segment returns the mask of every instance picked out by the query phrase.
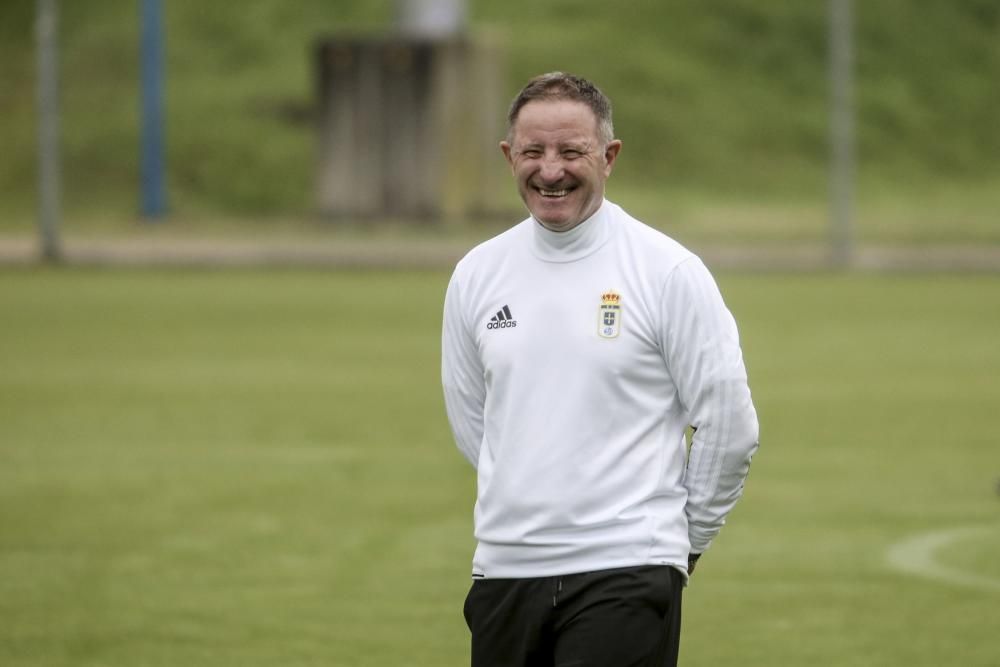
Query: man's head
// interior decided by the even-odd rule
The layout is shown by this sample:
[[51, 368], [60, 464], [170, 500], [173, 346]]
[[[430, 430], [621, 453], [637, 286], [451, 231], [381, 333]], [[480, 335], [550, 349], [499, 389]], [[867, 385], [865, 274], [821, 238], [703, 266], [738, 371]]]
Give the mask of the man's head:
[[534, 219], [552, 231], [567, 231], [592, 215], [602, 204], [605, 185], [621, 147], [621, 142], [613, 138], [611, 101], [593, 84], [577, 76], [556, 72], [539, 76], [531, 80], [516, 97], [509, 110], [507, 139], [501, 143], [501, 149], [512, 169], [521, 196]]

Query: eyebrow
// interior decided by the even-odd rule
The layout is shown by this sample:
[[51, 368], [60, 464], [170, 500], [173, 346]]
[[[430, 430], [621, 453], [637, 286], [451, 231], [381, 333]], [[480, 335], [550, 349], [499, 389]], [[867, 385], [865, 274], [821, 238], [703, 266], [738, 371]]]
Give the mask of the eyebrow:
[[[574, 150], [580, 152], [586, 152], [593, 149], [593, 145], [586, 141], [575, 142], [575, 141], [561, 143], [556, 145], [557, 150], [561, 151], [570, 150]], [[538, 142], [534, 142], [515, 147], [517, 151], [522, 152], [533, 150], [544, 150], [544, 145]]]

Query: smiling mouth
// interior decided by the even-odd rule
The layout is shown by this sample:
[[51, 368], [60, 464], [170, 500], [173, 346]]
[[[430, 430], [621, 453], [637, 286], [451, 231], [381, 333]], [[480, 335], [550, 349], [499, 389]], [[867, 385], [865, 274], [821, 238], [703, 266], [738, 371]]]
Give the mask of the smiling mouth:
[[559, 198], [563, 197], [567, 195], [571, 192], [571, 189], [552, 190], [541, 188], [536, 188], [537, 192], [539, 192], [543, 197], [548, 198]]

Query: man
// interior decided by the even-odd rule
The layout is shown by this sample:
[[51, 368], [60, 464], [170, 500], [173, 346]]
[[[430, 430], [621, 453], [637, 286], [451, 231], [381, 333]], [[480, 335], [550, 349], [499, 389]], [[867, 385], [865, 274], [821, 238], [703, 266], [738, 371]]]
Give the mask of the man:
[[[610, 101], [591, 83], [573, 75], [553, 73], [534, 78], [516, 97], [509, 111], [507, 138], [500, 145], [531, 217], [472, 250], [455, 268], [444, 304], [442, 375], [448, 417], [459, 448], [478, 471], [478, 495], [474, 513], [478, 544], [473, 560], [473, 584], [465, 603], [474, 667], [676, 665], [679, 641], [681, 590], [741, 493], [759, 434], [735, 324], [708, 270], [692, 253], [604, 199], [605, 185], [623, 145], [613, 135]], [[684, 433], [694, 428], [689, 457]]]

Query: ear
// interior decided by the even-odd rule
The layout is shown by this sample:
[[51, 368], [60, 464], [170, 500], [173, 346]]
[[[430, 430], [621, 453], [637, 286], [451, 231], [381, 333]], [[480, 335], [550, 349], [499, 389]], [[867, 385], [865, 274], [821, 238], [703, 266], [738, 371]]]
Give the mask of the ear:
[[510, 166], [513, 170], [513, 164], [512, 149], [510, 144], [506, 141], [501, 141], [499, 145], [502, 152], [507, 162]]
[[609, 176], [622, 146], [622, 142], [619, 140], [613, 140], [607, 144], [604, 157], [606, 162], [605, 167], [605, 175]]

